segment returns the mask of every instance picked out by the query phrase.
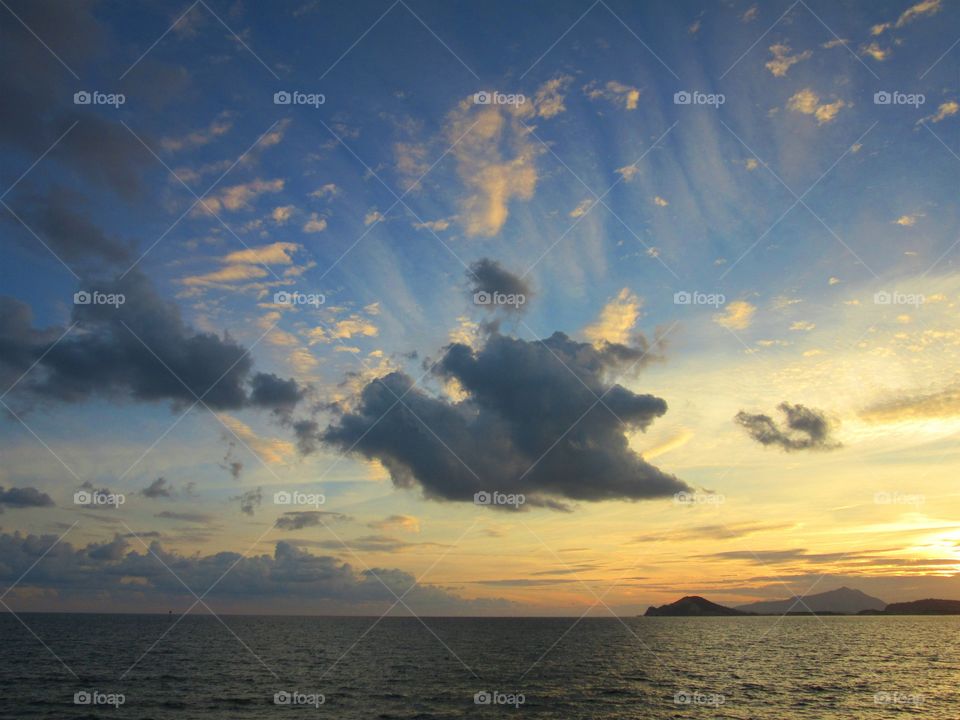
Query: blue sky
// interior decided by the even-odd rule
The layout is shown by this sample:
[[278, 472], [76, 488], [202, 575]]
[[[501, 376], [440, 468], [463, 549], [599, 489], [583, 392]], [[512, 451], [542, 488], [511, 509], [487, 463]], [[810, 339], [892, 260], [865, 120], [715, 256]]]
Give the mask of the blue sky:
[[[13, 102], [0, 118], [4, 196], [2, 294], [10, 299], [4, 337], [5, 425], [0, 482], [5, 488], [34, 488], [51, 502], [6, 502], [2, 530], [62, 540], [75, 550], [110, 542], [113, 571], [142, 555], [282, 554], [277, 543], [325, 564], [428, 577], [423, 602], [434, 611], [580, 612], [586, 599], [563, 583], [573, 568], [600, 588], [642, 566], [645, 580], [627, 581], [610, 604], [626, 612], [690, 589], [742, 599], [801, 589], [826, 573], [895, 600], [926, 582], [952, 591], [960, 532], [949, 520], [960, 404], [957, 400], [957, 88], [956, 8], [948, 3], [621, 3], [468, 4], [453, 3], [150, 3], [136, 8], [109, 2], [50, 8], [13, 3], [2, 19], [8, 54], [28, 69], [5, 83]], [[542, 407], [510, 408], [507, 378], [556, 378], [535, 365], [557, 358], [584, 389], [626, 387], [623, 428], [599, 427], [579, 445], [574, 433], [540, 438], [531, 457], [569, 452], [558, 468], [580, 468], [594, 442], [639, 473], [633, 486], [612, 470], [561, 481], [501, 458], [500, 420], [523, 446], [522, 420], [562, 418], [554, 386], [530, 394]], [[406, 438], [403, 423], [371, 423], [375, 391], [392, 372], [416, 381], [410, 397], [445, 420]], [[488, 259], [529, 296], [520, 311], [475, 305], [475, 263]], [[747, 551], [802, 550], [771, 566], [720, 562], [706, 580], [696, 571], [719, 524], [723, 540]], [[227, 609], [342, 610], [352, 602], [318, 592], [317, 606], [280, 584], [272, 601], [258, 604], [238, 585]], [[301, 528], [271, 501], [276, 490], [324, 493], [326, 512]], [[469, 502], [475, 489], [527, 489], [529, 513], [501, 513]], [[71, 498], [82, 482], [130, 497], [115, 511], [77, 507]], [[68, 598], [53, 576], [36, 588], [50, 607], [90, 607], [88, 594]], [[76, 306], [75, 291], [127, 291], [124, 308]], [[676, 540], [649, 556], [622, 549], [653, 531]], [[124, 94], [121, 106], [73, 104], [76, 91]], [[223, 372], [238, 396], [192, 403]], [[257, 394], [268, 375], [297, 397], [276, 404]], [[677, 510], [672, 489], [725, 498]], [[322, 304], [289, 306], [275, 301], [277, 291], [322, 296]], [[282, 91], [324, 96], [316, 106], [274, 103]], [[555, 571], [547, 594], [527, 590], [544, 563]], [[524, 97], [521, 104], [477, 104], [479, 91]], [[713, 304], [676, 304], [678, 291], [715, 296]], [[481, 481], [458, 445], [492, 468]], [[86, 593], [111, 569], [98, 566], [82, 583]], [[614, 365], [611, 347], [637, 359], [630, 367]], [[451, 344], [471, 354], [477, 366], [457, 364]], [[163, 609], [177, 593], [152, 585]], [[685, 91], [716, 102], [676, 104]], [[809, 411], [795, 426], [783, 403]], [[114, 587], [111, 601], [122, 610], [131, 598]], [[847, 563], [812, 556], [848, 552]]]

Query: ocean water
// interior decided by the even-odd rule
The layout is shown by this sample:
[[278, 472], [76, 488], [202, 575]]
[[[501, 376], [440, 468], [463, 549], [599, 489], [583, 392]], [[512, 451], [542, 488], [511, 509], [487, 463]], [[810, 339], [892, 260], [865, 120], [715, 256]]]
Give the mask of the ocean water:
[[0, 616], [0, 718], [208, 718], [237, 720], [267, 718], [465, 718], [504, 717], [622, 719], [636, 718], [857, 719], [918, 717], [931, 720], [960, 718], [960, 617], [841, 617], [671, 618], [539, 619], [387, 618], [374, 624], [375, 618], [204, 616], [22, 614]]

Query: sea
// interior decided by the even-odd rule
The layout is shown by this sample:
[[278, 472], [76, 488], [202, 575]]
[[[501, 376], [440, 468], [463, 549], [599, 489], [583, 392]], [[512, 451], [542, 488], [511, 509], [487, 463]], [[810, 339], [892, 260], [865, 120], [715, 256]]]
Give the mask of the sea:
[[539, 618], [406, 618], [172, 615], [124, 615], [1, 613], [0, 622], [0, 718], [259, 719], [263, 718], [416, 719], [515, 717], [600, 720], [688, 718], [789, 719], [960, 718], [960, 617], [939, 617]]

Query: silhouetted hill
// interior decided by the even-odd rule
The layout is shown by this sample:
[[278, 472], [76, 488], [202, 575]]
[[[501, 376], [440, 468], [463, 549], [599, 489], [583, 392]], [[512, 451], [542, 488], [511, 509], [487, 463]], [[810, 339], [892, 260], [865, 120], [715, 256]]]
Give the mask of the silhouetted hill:
[[658, 607], [650, 606], [644, 616], [667, 616], [671, 617], [682, 616], [739, 616], [751, 614], [742, 611], [727, 607], [711, 602], [700, 596], [686, 596], [675, 602]]
[[736, 609], [745, 612], [759, 614], [781, 615], [787, 613], [823, 613], [856, 614], [864, 610], [883, 611], [886, 606], [886, 602], [854, 589], [843, 587], [831, 591], [783, 600], [758, 602], [737, 606]]
[[924, 599], [908, 602], [890, 603], [881, 614], [912, 615], [951, 615], [960, 614], [960, 601], [956, 600], [934, 599]]

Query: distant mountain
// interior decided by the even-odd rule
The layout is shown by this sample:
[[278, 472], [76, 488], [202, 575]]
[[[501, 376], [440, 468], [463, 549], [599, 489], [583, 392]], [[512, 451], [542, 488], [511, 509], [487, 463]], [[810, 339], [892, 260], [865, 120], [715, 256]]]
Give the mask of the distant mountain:
[[960, 601], [956, 600], [932, 599], [924, 599], [908, 602], [892, 603], [887, 605], [883, 614], [910, 615], [951, 615], [960, 614]]
[[686, 596], [675, 602], [658, 607], [650, 606], [644, 616], [667, 616], [671, 617], [684, 616], [739, 616], [751, 614], [742, 611], [727, 607], [711, 602], [700, 596]]
[[781, 600], [756, 602], [735, 607], [739, 611], [758, 614], [782, 615], [788, 612], [803, 613], [810, 611], [828, 613], [855, 614], [866, 610], [883, 611], [886, 606], [886, 602], [854, 589], [842, 587], [828, 592]]

